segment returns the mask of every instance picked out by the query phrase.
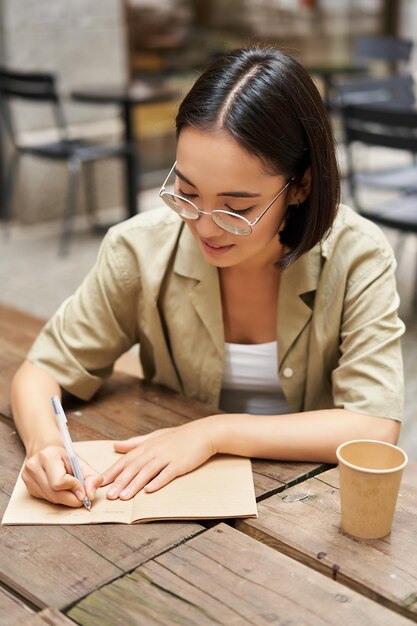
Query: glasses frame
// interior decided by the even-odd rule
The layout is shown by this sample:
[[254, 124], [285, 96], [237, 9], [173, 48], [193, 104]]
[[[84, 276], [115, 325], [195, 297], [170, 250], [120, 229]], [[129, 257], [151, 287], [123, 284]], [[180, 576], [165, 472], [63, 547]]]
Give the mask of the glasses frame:
[[[159, 192], [159, 196], [167, 205], [171, 210], [176, 211], [173, 207], [169, 205], [164, 196], [168, 196], [177, 198], [191, 205], [197, 211], [197, 215], [192, 217], [185, 217], [177, 212], [178, 215], [184, 219], [193, 220], [199, 219], [201, 215], [209, 215], [217, 226], [218, 226], [227, 232], [241, 236], [247, 236], [252, 234], [253, 228], [289, 186], [293, 182], [293, 178], [290, 179], [257, 218], [252, 221], [250, 221], [245, 217], [233, 212], [219, 209], [215, 209], [212, 211], [205, 211], [196, 206], [192, 201], [178, 194], [166, 191], [166, 185], [175, 168], [177, 161], [175, 161], [166, 178], [163, 183]], [[229, 215], [233, 217], [237, 217], [245, 222], [249, 228], [249, 232], [235, 232], [232, 227], [230, 229], [215, 220], [213, 216], [219, 215]]]

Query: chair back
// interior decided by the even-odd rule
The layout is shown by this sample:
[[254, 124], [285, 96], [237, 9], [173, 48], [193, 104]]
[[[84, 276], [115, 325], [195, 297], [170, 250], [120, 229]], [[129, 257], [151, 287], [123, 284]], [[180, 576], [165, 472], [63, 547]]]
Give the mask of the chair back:
[[51, 107], [55, 122], [61, 139], [67, 139], [67, 129], [62, 107], [56, 86], [56, 77], [50, 73], [28, 72], [14, 71], [3, 68], [0, 68], [0, 112], [4, 119], [5, 126], [13, 143], [17, 146], [18, 141], [11, 104], [12, 100], [20, 100], [36, 102], [43, 102]]
[[346, 144], [350, 146], [355, 140], [370, 146], [377, 146], [403, 150], [417, 154], [417, 111], [406, 107], [402, 107], [361, 106], [349, 105], [342, 108], [342, 115]]
[[412, 106], [415, 102], [414, 80], [411, 74], [403, 74], [382, 78], [361, 77], [354, 80], [339, 82], [334, 85], [334, 94], [333, 106], [340, 107], [348, 105], [371, 105], [375, 104], [382, 105], [395, 105], [407, 107]]
[[[347, 180], [354, 205], [361, 214], [382, 225], [408, 232], [417, 232], [417, 169], [416, 165], [417, 147], [417, 110], [404, 107], [359, 106], [349, 105], [342, 108], [342, 113], [347, 151]], [[389, 167], [385, 165], [376, 169], [361, 168], [353, 154], [354, 142], [359, 142], [368, 147], [380, 147], [407, 151], [413, 157], [411, 165], [396, 165]], [[359, 196], [359, 189], [375, 189], [400, 192], [398, 197], [391, 197], [366, 208], [362, 206]]]
[[360, 61], [377, 60], [395, 64], [401, 62], [406, 63], [410, 61], [413, 45], [413, 41], [408, 39], [396, 37], [384, 36], [359, 36], [355, 39], [353, 52], [355, 60]]

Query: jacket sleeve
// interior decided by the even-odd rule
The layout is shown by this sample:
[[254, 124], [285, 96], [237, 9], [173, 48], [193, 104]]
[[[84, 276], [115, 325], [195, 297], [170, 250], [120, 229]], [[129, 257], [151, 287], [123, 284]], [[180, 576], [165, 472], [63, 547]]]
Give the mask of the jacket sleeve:
[[355, 256], [346, 281], [340, 332], [340, 355], [338, 365], [332, 374], [334, 405], [354, 412], [401, 420], [403, 411], [403, 397], [404, 393], [403, 372], [400, 338], [404, 331], [404, 325], [398, 317], [399, 297], [396, 290], [395, 273], [396, 264], [391, 248], [369, 249]]
[[65, 301], [54, 315], [47, 323], [34, 343], [28, 355], [28, 360], [49, 372], [65, 390], [84, 400], [90, 399], [100, 386], [106, 376], [111, 374], [115, 360], [138, 341], [137, 316], [141, 288], [138, 264], [129, 247], [116, 232], [110, 231], [103, 240], [96, 263], [74, 295]]

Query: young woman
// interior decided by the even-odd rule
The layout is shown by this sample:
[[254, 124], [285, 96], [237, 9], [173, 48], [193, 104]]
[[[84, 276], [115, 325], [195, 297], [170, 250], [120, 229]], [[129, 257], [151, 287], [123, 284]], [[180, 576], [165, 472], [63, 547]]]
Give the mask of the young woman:
[[120, 354], [138, 342], [145, 378], [226, 410], [185, 425], [114, 443], [122, 457], [100, 477], [83, 461], [87, 494], [92, 500], [98, 484], [109, 485], [107, 497], [129, 499], [144, 486], [150, 492], [196, 467], [217, 452], [274, 459], [335, 462], [335, 448], [346, 439], [369, 438], [396, 442], [402, 413], [402, 366], [399, 340], [404, 328], [398, 318], [393, 253], [378, 228], [339, 203], [339, 183], [332, 134], [322, 100], [307, 72], [292, 58], [279, 50], [254, 48], [231, 52], [213, 64], [197, 81], [178, 109], [176, 161], [159, 193], [167, 207], [137, 216], [111, 229], [103, 242], [96, 264], [74, 296], [65, 302], [43, 330], [13, 380], [12, 403], [16, 425], [28, 453], [23, 479], [33, 496], [81, 507], [84, 494], [79, 482], [71, 474], [49, 398], [63, 389], [85, 400], [92, 398]]

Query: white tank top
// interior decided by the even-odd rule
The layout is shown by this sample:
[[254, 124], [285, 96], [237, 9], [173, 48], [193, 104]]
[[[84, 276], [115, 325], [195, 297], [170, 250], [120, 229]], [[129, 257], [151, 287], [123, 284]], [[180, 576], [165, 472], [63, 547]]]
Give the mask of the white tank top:
[[222, 410], [231, 413], [245, 413], [263, 415], [270, 415], [288, 413], [289, 408], [281, 387], [278, 375], [278, 350], [277, 341], [259, 344], [241, 344], [225, 343], [225, 358], [222, 388], [219, 405]]

